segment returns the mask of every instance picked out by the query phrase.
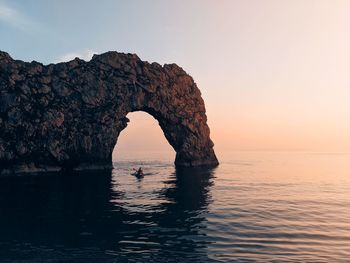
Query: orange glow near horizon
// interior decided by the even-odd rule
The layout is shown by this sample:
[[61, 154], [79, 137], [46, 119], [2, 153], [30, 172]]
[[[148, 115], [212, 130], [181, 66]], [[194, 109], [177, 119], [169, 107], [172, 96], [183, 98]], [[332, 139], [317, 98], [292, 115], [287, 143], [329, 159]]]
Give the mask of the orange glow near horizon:
[[[211, 125], [210, 120], [211, 132], [211, 137], [215, 144], [215, 149], [217, 152], [226, 151], [235, 151], [246, 150], [255, 151], [259, 150], [266, 151], [300, 151], [323, 152], [345, 152], [344, 149], [350, 149], [350, 132], [344, 137], [337, 137], [335, 141], [332, 134], [338, 134], [334, 126], [322, 126], [321, 122], [317, 123], [315, 119], [303, 123], [301, 119], [296, 123], [283, 126], [276, 125], [277, 122], [283, 123], [283, 120], [277, 120], [276, 118], [252, 119], [246, 116], [240, 120], [238, 118], [236, 125], [228, 124], [229, 126], [220, 128], [216, 125]], [[175, 154], [174, 150], [168, 143], [157, 121], [150, 114], [143, 112], [134, 112], [127, 115], [130, 120], [127, 128], [120, 134], [113, 156], [126, 156], [130, 153], [134, 154], [138, 152], [162, 152], [171, 155]]]

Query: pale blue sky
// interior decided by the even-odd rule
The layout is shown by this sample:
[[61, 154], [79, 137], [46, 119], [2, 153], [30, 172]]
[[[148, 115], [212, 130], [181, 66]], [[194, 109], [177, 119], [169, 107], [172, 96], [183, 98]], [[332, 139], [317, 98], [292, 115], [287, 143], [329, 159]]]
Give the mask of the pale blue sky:
[[28, 61], [36, 60], [46, 64], [69, 59], [75, 55], [86, 59], [92, 54], [113, 50], [136, 53], [144, 60], [178, 64], [194, 77], [205, 98], [213, 139], [218, 149], [289, 150], [340, 151], [350, 151], [350, 50], [350, 2], [345, 0], [244, 0], [240, 1], [228, 0], [126, 1], [86, 1], [0, 0], [0, 49], [10, 53], [14, 58]]

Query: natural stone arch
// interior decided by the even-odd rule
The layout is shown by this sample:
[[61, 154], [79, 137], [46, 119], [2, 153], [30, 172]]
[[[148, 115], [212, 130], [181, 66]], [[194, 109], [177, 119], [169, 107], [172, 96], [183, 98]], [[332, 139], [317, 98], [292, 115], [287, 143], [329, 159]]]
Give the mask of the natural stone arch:
[[79, 59], [64, 63], [52, 64], [45, 66], [36, 62], [28, 63], [13, 60], [8, 54], [0, 51], [0, 164], [3, 172], [20, 171], [36, 171], [70, 169], [110, 168], [112, 163], [112, 152], [120, 133], [127, 125], [128, 120], [126, 116], [129, 112], [142, 111], [149, 113], [158, 120], [166, 138], [176, 152], [175, 165], [180, 166], [214, 166], [218, 164], [209, 135], [204, 103], [199, 90], [191, 77], [181, 68], [174, 64], [161, 65], [142, 61], [135, 55], [110, 52], [94, 56], [89, 63]]

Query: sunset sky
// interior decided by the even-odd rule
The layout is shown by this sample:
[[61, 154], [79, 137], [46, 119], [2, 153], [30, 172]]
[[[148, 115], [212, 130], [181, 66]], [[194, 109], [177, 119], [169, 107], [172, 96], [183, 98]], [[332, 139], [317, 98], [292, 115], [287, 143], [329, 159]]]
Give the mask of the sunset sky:
[[[292, 0], [288, 1], [250, 0], [235, 1], [231, 0], [135, 1], [106, 1], [60, 0], [54, 1], [34, 0], [0, 0], [0, 49], [9, 53], [14, 58], [27, 61], [36, 60], [45, 64], [72, 59], [77, 56], [87, 60], [95, 53], [101, 53], [111, 50], [122, 52], [137, 53], [140, 58], [151, 62], [168, 63], [177, 63], [192, 76], [201, 90], [205, 101], [211, 134], [217, 151], [232, 150], [276, 150], [281, 151], [294, 150], [330, 152], [350, 152], [350, 1], [332, 0]], [[118, 145], [121, 150], [170, 150], [156, 121], [145, 113], [130, 114], [131, 125], [123, 132]]]

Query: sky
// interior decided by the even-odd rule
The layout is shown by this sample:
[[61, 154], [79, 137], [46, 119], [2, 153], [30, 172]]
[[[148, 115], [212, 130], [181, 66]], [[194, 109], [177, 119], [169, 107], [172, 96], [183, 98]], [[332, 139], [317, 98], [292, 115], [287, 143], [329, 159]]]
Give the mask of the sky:
[[[192, 76], [200, 89], [205, 100], [211, 135], [217, 151], [250, 150], [335, 152], [350, 152], [350, 1], [334, 0], [177, 0], [173, 1], [155, 0], [144, 1], [140, 0], [119, 1], [115, 0], [88, 1], [78, 0], [21, 0], [0, 0], [0, 49], [9, 53], [13, 58], [28, 61], [36, 60], [45, 64], [69, 60], [78, 57], [89, 60], [94, 53], [98, 54], [111, 50], [138, 54], [141, 59], [162, 63], [177, 63]], [[118, 143], [119, 149], [132, 150], [171, 150], [155, 120], [145, 113], [134, 113], [128, 116], [131, 120], [130, 127], [123, 131]], [[148, 141], [144, 142], [145, 135]]]

